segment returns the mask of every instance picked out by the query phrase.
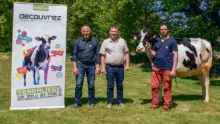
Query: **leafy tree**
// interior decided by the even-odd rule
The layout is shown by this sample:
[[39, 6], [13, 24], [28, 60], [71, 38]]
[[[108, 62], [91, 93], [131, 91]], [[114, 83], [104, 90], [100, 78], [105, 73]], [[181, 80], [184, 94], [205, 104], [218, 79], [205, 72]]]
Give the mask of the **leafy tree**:
[[0, 47], [0, 51], [9, 51], [11, 50], [11, 46], [12, 32], [12, 17], [8, 15], [12, 15], [12, 11], [13, 5], [12, 1], [1, 1], [0, 8], [0, 14], [1, 12], [0, 19], [0, 45], [1, 43]]
[[67, 48], [69, 52], [72, 50], [72, 46], [73, 42], [76, 38], [80, 36], [80, 30], [81, 26], [85, 25], [89, 25], [92, 30], [92, 35], [98, 39], [101, 43], [105, 38], [109, 37], [109, 30], [110, 26], [115, 25], [119, 27], [120, 35], [125, 38], [131, 51], [135, 49], [137, 44], [136, 41], [132, 40], [131, 34], [135, 32], [139, 32], [145, 25], [154, 31], [157, 31], [159, 28], [159, 24], [165, 22], [171, 25], [171, 34], [176, 37], [199, 37], [204, 38], [210, 40], [213, 44], [217, 44], [216, 40], [220, 37], [220, 33], [219, 29], [220, 25], [220, 4], [219, 0], [174, 0], [108, 0], [110, 1], [102, 0], [35, 0], [10, 0], [6, 1], [1, 0], [0, 5], [0, 13], [1, 11], [0, 19], [0, 51], [11, 51], [12, 27], [12, 20], [13, 2], [30, 2], [37, 3], [60, 4], [64, 4], [68, 5], [67, 33]]

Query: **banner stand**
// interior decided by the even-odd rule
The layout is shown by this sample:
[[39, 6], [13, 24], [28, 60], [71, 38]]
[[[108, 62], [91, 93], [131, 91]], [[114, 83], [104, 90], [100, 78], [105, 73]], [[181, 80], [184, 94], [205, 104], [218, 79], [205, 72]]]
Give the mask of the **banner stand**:
[[10, 110], [25, 109], [53, 108], [65, 108], [65, 71], [66, 49], [66, 37], [67, 15], [67, 5], [28, 3], [14, 2], [13, 17], [13, 27], [12, 50], [11, 92], [11, 103]]

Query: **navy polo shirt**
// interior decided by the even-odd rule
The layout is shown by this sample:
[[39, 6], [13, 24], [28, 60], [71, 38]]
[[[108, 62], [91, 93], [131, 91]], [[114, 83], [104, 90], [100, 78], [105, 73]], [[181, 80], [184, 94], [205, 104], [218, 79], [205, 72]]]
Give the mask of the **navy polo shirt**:
[[158, 41], [155, 45], [154, 45], [152, 50], [156, 52], [156, 54], [153, 64], [154, 62], [154, 66], [160, 69], [172, 70], [173, 64], [173, 51], [178, 51], [177, 42], [173, 37], [168, 37], [170, 38], [166, 39], [163, 43], [160, 38], [155, 39]]
[[82, 37], [78, 38], [78, 39], [74, 41], [73, 50], [73, 54], [72, 61], [76, 62], [79, 61], [85, 64], [94, 64], [92, 63], [100, 64], [100, 60], [99, 51], [100, 49], [97, 39], [93, 38], [89, 38], [88, 40], [83, 39], [83, 37]]

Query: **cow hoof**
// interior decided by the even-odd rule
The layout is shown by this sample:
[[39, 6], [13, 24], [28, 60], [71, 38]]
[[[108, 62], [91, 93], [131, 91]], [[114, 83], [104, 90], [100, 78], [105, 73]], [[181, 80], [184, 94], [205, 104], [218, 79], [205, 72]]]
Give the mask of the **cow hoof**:
[[204, 100], [204, 103], [207, 104], [210, 102], [208, 100]]

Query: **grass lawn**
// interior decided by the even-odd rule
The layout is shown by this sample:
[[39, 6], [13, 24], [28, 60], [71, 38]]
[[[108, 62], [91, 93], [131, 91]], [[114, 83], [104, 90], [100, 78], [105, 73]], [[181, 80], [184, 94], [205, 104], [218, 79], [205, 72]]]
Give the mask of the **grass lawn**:
[[118, 107], [115, 103], [112, 108], [106, 108], [106, 80], [104, 75], [97, 75], [95, 84], [96, 90], [96, 105], [94, 108], [90, 108], [88, 104], [88, 96], [87, 83], [84, 81], [83, 92], [82, 106], [76, 110], [72, 109], [73, 102], [74, 98], [75, 78], [72, 74], [72, 66], [69, 58], [67, 59], [66, 70], [66, 78], [65, 101], [66, 107], [62, 109], [50, 109], [28, 110], [17, 110], [9, 111], [10, 104], [11, 80], [11, 57], [10, 53], [0, 53], [0, 124], [9, 124], [13, 123], [20, 124], [49, 124], [61, 123], [82, 124], [104, 123], [115, 124], [120, 123], [125, 124], [129, 123], [134, 124], [147, 123], [156, 124], [154, 123], [179, 124], [186, 124], [190, 123], [199, 124], [204, 123], [215, 124], [220, 123], [220, 78], [218, 77], [212, 78], [210, 86], [210, 102], [207, 104], [204, 103], [201, 95], [201, 86], [196, 78], [181, 79], [177, 78], [178, 85], [180, 89], [177, 88], [174, 81], [172, 89], [174, 105], [168, 114], [162, 113], [162, 105], [159, 109], [153, 110], [146, 109], [151, 105], [150, 71], [150, 65], [144, 65], [140, 67], [131, 64], [131, 70], [125, 73], [124, 88], [124, 93], [125, 107], [123, 108]]

